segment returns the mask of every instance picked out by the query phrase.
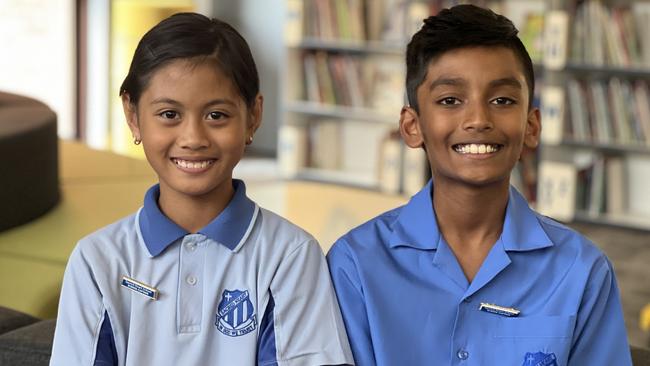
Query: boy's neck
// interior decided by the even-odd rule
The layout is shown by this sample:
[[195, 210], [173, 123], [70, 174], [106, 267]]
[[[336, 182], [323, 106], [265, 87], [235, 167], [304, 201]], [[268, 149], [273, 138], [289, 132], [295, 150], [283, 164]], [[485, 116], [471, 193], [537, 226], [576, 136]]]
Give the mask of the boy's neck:
[[160, 209], [168, 218], [181, 227], [191, 233], [195, 233], [215, 219], [228, 205], [234, 194], [234, 189], [231, 182], [224, 184], [224, 189], [216, 189], [208, 194], [200, 196], [191, 196], [177, 192], [171, 189], [162, 186], [158, 203]]
[[480, 267], [489, 252], [501, 234], [503, 226], [509, 191], [509, 182], [503, 182], [482, 187], [476, 187], [461, 185], [456, 182], [445, 182], [441, 180], [433, 183], [433, 205], [441, 234], [449, 245], [470, 282]]

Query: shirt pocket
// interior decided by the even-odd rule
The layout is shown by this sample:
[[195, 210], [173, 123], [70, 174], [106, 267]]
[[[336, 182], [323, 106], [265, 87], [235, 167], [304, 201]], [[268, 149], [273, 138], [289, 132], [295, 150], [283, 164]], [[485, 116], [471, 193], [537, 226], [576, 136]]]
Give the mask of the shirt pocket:
[[493, 330], [491, 356], [492, 364], [520, 366], [537, 364], [542, 360], [550, 360], [554, 358], [556, 363], [548, 363], [548, 365], [566, 366], [572, 341], [575, 324], [575, 316], [533, 316], [529, 317], [516, 317], [510, 318], [506, 317], [498, 318]]

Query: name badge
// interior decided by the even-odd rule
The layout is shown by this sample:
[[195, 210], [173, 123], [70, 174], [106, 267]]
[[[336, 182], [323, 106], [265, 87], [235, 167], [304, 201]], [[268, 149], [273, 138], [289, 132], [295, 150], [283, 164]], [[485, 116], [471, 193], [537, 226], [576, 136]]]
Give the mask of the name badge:
[[141, 282], [135, 280], [124, 275], [121, 280], [121, 284], [122, 286], [149, 298], [152, 300], [157, 300], [159, 292], [156, 288], [149, 286]]
[[505, 307], [493, 304], [487, 303], [480, 303], [479, 310], [500, 315], [510, 317], [517, 317], [520, 313], [520, 311], [514, 308], [510, 307]]

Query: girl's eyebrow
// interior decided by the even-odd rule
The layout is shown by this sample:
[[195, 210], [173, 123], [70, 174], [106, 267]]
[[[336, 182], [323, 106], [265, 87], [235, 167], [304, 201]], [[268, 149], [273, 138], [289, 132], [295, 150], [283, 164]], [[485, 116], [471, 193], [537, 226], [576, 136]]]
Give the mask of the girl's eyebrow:
[[[235, 102], [229, 99], [216, 99], [206, 102], [203, 108], [207, 107], [226, 104], [236, 107], [237, 105]], [[182, 106], [182, 103], [173, 99], [164, 97], [154, 99], [151, 103], [152, 105], [161, 104], [169, 104], [177, 106]]]

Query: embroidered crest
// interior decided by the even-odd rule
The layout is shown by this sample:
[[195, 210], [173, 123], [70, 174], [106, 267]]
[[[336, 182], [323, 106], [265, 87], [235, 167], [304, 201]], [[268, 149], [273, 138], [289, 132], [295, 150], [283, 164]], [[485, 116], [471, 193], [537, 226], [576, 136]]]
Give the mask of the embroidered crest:
[[242, 336], [256, 329], [257, 324], [253, 305], [249, 298], [249, 291], [233, 290], [235, 291], [224, 290], [221, 301], [218, 306], [218, 310], [215, 323], [219, 331], [225, 335], [232, 337]]
[[526, 353], [524, 362], [521, 366], [558, 366], [557, 364], [556, 357], [554, 353], [546, 354], [542, 352], [531, 353]]

